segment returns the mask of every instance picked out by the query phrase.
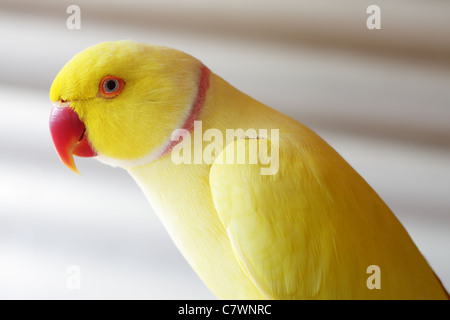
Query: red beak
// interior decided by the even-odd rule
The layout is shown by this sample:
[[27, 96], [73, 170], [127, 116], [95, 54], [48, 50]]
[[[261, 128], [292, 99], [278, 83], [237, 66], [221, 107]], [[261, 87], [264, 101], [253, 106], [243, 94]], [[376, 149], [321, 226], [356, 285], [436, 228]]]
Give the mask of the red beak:
[[64, 164], [70, 169], [76, 173], [79, 174], [74, 162], [73, 155], [84, 157], [92, 157], [98, 155], [91, 147], [87, 138], [85, 125], [79, 118], [76, 112], [71, 108], [69, 103], [60, 101], [55, 103], [52, 109], [50, 117], [50, 130], [56, 151]]

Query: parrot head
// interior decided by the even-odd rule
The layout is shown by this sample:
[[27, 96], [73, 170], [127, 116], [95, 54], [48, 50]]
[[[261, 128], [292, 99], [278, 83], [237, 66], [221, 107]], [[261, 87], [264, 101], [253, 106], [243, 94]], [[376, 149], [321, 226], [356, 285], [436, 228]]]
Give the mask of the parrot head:
[[182, 52], [169, 48], [130, 41], [117, 41], [100, 43], [76, 55], [63, 67], [54, 80], [50, 92], [53, 107], [50, 118], [50, 129], [55, 147], [61, 159], [69, 168], [78, 173], [72, 155], [87, 157], [98, 156], [99, 160], [112, 165], [126, 168], [147, 163], [158, 158], [170, 149], [172, 132], [178, 128], [189, 128], [198, 114], [204, 99], [205, 91], [209, 83], [209, 70], [194, 58]]

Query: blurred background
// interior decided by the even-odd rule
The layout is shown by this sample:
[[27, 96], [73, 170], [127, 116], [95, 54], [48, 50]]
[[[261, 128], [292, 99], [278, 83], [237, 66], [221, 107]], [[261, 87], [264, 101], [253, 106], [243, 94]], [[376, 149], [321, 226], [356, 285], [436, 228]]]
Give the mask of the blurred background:
[[[62, 67], [74, 54], [101, 41], [127, 39], [169, 46], [188, 52], [201, 60], [213, 71], [241, 90], [311, 127], [335, 148], [377, 191], [399, 218], [446, 287], [450, 288], [450, 2], [442, 0], [416, 1], [315, 0], [139, 1], [24, 1], [0, 0], [0, 299], [215, 299], [180, 255], [136, 184], [124, 170], [111, 168], [91, 159], [76, 159], [81, 178], [64, 167], [53, 148], [48, 127], [51, 104], [48, 94], [53, 79]], [[381, 30], [369, 30], [365, 24], [369, 16], [365, 9], [374, 3], [381, 8]], [[81, 8], [81, 29], [69, 30], [66, 23], [70, 16], [65, 10], [73, 3]], [[80, 271], [80, 289], [73, 289], [71, 279], [71, 266]]]

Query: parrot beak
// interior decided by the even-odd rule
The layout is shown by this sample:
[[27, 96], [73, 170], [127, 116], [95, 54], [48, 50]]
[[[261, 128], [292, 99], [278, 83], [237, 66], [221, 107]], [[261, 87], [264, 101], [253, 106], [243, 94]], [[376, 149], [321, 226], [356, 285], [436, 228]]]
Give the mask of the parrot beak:
[[50, 117], [50, 130], [55, 148], [60, 158], [65, 165], [75, 173], [80, 174], [75, 165], [73, 155], [84, 157], [95, 157], [97, 154], [91, 147], [87, 138], [85, 125], [79, 118], [77, 114], [70, 106], [69, 102], [57, 101], [53, 106]]

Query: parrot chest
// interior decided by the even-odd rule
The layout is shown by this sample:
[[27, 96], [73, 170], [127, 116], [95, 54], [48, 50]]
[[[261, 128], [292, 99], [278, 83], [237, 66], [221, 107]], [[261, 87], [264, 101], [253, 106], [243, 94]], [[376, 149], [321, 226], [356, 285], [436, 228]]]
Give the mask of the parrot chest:
[[209, 165], [174, 165], [170, 163], [170, 157], [166, 157], [149, 165], [133, 168], [128, 170], [141, 188], [179, 250], [194, 270], [216, 296], [222, 299], [261, 299], [265, 298], [252, 281], [247, 273], [241, 266], [234, 253], [226, 231], [220, 220], [213, 204], [209, 183]]

